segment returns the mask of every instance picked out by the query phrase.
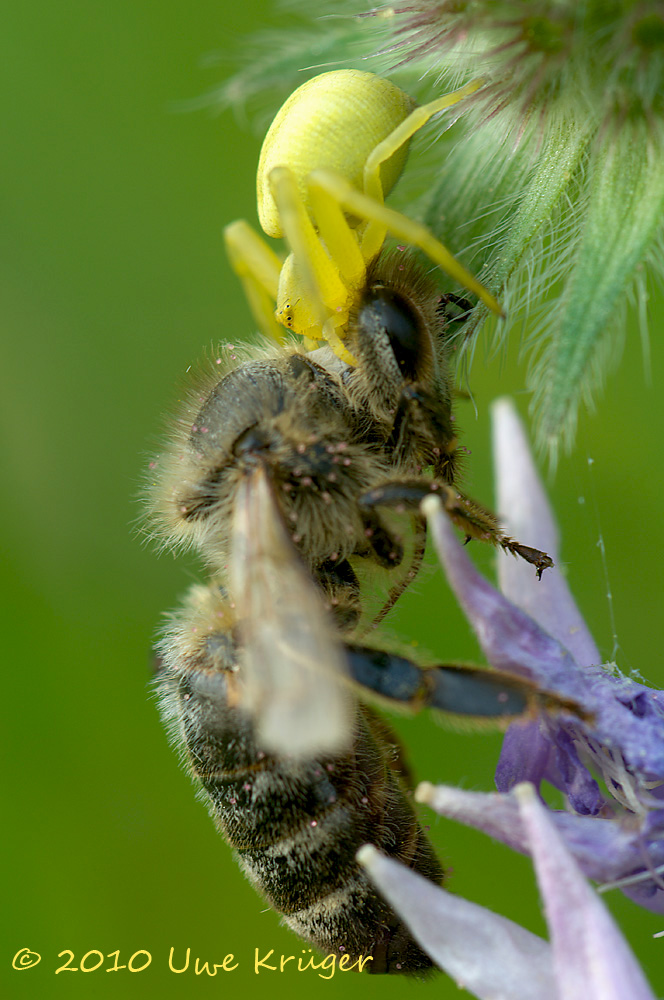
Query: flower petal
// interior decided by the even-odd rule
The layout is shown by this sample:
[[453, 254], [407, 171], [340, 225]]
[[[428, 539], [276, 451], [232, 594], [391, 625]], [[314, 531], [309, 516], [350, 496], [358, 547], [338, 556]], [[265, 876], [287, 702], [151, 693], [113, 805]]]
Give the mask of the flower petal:
[[[595, 754], [594, 763], [609, 777], [608, 767], [615, 767], [623, 780], [635, 776], [648, 783], [664, 780], [664, 717], [661, 694], [618, 674], [610, 673], [597, 666], [580, 667], [565, 646], [545, 631], [528, 615], [493, 588], [476, 570], [456, 538], [450, 521], [443, 513], [438, 498], [428, 497], [423, 504], [435, 545], [449, 581], [489, 661], [494, 668], [528, 677], [542, 687], [576, 700], [587, 712], [596, 715], [592, 736], [599, 754]], [[576, 766], [573, 758], [557, 761], [558, 771], [565, 776], [565, 786], [570, 789]], [[548, 734], [560, 754], [567, 756], [571, 741], [560, 730]], [[587, 731], [579, 721], [576, 736]], [[593, 811], [587, 801], [585, 811]], [[586, 789], [591, 788], [583, 778]]]
[[478, 905], [446, 892], [399, 863], [382, 855], [371, 845], [364, 845], [357, 854], [358, 861], [364, 866], [380, 892], [403, 918], [422, 947], [454, 980], [459, 987], [467, 989], [482, 1000], [559, 1000], [554, 983], [550, 948], [546, 942], [518, 925]]
[[580, 815], [596, 815], [602, 811], [604, 803], [599, 787], [579, 758], [575, 740], [570, 737], [564, 722], [537, 720], [529, 723], [514, 723], [505, 735], [495, 775], [496, 786], [500, 792], [506, 792], [523, 781], [528, 781], [538, 787], [544, 780], [565, 793], [571, 807]]
[[531, 785], [521, 785], [516, 791], [521, 818], [528, 837], [551, 935], [557, 983], [561, 1000], [655, 1000], [652, 993], [627, 943], [599, 898], [586, 882], [539, 800]]
[[435, 786], [429, 782], [421, 782], [415, 792], [415, 800], [432, 808], [440, 815], [476, 828], [496, 840], [523, 854], [528, 854], [528, 843], [524, 834], [516, 802], [511, 794], [488, 793], [465, 791], [452, 786], [440, 785]]
[[[523, 543], [546, 551], [559, 564], [558, 531], [554, 516], [531, 454], [525, 430], [512, 401], [504, 397], [495, 401], [492, 407], [494, 464], [496, 479], [496, 507], [509, 533]], [[501, 592], [528, 614], [547, 632], [559, 640], [572, 654], [577, 663], [583, 666], [602, 662], [599, 652], [576, 605], [559, 566], [545, 572], [535, 586], [531, 566], [500, 550], [497, 557], [498, 577]]]
[[[583, 697], [586, 687], [578, 675], [575, 662], [567, 649], [555, 638], [547, 633], [529, 616], [500, 593], [479, 574], [455, 536], [450, 520], [443, 514], [439, 499], [432, 496], [423, 501], [422, 508], [428, 518], [433, 541], [449, 582], [479, 640], [485, 655], [493, 667], [525, 676], [570, 697]], [[533, 575], [532, 586], [539, 585]]]
[[[650, 814], [644, 827], [622, 825], [613, 819], [574, 815], [564, 811], [551, 811], [549, 816], [559, 835], [585, 875], [600, 883], [617, 881], [632, 873], [636, 875], [635, 883], [624, 890], [636, 903], [653, 912], [664, 913], [664, 894], [652, 877], [652, 867], [664, 865], [664, 814], [660, 811]], [[523, 854], [530, 853], [528, 833], [524, 828], [514, 790], [509, 794], [471, 792], [444, 785], [434, 786], [426, 782], [417, 787], [415, 799], [429, 806], [441, 815], [473, 827]], [[647, 856], [650, 860], [646, 867]]]

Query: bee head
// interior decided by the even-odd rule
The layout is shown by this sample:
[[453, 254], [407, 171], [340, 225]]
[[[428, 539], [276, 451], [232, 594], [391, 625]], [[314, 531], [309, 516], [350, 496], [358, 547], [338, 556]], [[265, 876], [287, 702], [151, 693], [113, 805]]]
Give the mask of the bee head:
[[446, 321], [439, 308], [440, 291], [410, 255], [397, 252], [382, 254], [372, 269], [351, 318], [347, 343], [349, 351], [358, 359], [357, 369], [352, 378], [358, 388], [372, 404], [379, 403], [390, 411], [395, 408], [405, 385], [417, 384], [427, 389], [440, 391], [447, 378], [445, 331]]

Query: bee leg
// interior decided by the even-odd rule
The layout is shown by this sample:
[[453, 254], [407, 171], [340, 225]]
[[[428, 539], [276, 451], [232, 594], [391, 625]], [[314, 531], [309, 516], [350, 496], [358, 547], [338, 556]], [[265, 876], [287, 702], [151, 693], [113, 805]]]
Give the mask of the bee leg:
[[425, 553], [427, 533], [425, 518], [415, 516], [414, 543], [407, 571], [402, 575], [401, 579], [390, 588], [386, 600], [371, 622], [371, 629], [375, 628], [386, 616], [415, 578], [421, 567]]
[[337, 625], [343, 632], [352, 630], [357, 624], [361, 616], [360, 584], [357, 577], [350, 564], [347, 560], [337, 561], [327, 560], [314, 569], [314, 577], [324, 593], [327, 605], [334, 618]]
[[396, 409], [391, 432], [386, 445], [387, 451], [402, 457], [404, 461], [409, 462], [410, 453], [426, 457], [424, 464], [434, 465], [436, 477], [451, 483], [454, 479], [455, 468], [456, 436], [450, 417], [449, 405], [442, 406], [433, 394], [416, 383], [404, 383]]
[[[407, 568], [400, 578], [389, 590], [385, 601], [378, 612], [365, 627], [355, 634], [361, 636], [374, 629], [386, 616], [417, 575], [423, 561], [426, 547], [426, 521], [422, 516], [416, 516], [412, 547], [409, 553]], [[368, 540], [372, 543], [366, 552], [358, 551], [357, 554], [371, 558], [387, 569], [393, 569], [403, 561], [404, 553], [403, 547], [387, 530], [373, 511], [362, 511], [362, 517]], [[383, 545], [383, 540], [389, 544], [387, 550]], [[396, 554], [398, 558], [391, 558]]]
[[415, 711], [425, 708], [433, 708], [451, 715], [473, 720], [478, 723], [494, 721], [498, 725], [507, 725], [516, 718], [535, 715], [539, 710], [551, 713], [566, 711], [589, 720], [587, 713], [574, 701], [551, 692], [541, 690], [529, 680], [499, 671], [458, 664], [444, 664], [423, 668], [402, 656], [353, 644], [346, 644], [346, 650], [351, 676], [361, 686], [385, 698], [408, 705]]
[[390, 507], [402, 512], [419, 510], [420, 502], [430, 494], [439, 496], [446, 514], [466, 536], [466, 540], [477, 539], [493, 544], [535, 566], [538, 579], [544, 570], [554, 565], [550, 557], [544, 552], [518, 542], [502, 532], [496, 516], [476, 502], [465, 497], [448, 484], [439, 480], [395, 480], [384, 484], [364, 494], [358, 501], [362, 508]]
[[401, 564], [405, 552], [403, 546], [391, 533], [374, 510], [370, 509], [361, 511], [361, 517], [368, 549], [372, 558], [384, 568], [391, 569]]

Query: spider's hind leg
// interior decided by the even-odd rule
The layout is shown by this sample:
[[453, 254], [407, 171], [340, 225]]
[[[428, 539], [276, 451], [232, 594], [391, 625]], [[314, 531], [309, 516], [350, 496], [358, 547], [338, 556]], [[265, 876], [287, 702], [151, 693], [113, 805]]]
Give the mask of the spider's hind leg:
[[276, 320], [274, 313], [282, 261], [259, 234], [245, 220], [237, 220], [225, 227], [224, 236], [228, 259], [233, 269], [240, 279], [253, 316], [260, 329], [265, 335], [278, 342], [282, 342], [284, 338], [284, 329]]

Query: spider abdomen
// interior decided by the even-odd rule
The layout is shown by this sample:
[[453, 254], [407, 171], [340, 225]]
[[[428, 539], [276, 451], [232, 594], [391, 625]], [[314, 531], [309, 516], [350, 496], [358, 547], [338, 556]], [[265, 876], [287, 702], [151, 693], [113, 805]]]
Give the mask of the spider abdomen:
[[[331, 169], [347, 178], [358, 190], [362, 190], [364, 165], [372, 150], [406, 119], [415, 106], [415, 101], [388, 80], [364, 71], [345, 69], [322, 74], [310, 80], [295, 91], [278, 112], [264, 140], [257, 173], [257, 201], [259, 218], [265, 234], [277, 238], [283, 236], [280, 214], [270, 189], [269, 176], [274, 167], [288, 167], [295, 175], [306, 205], [310, 202], [304, 179], [316, 169]], [[406, 159], [409, 145], [405, 144], [382, 166], [381, 177], [385, 193], [389, 192], [398, 179]]]

